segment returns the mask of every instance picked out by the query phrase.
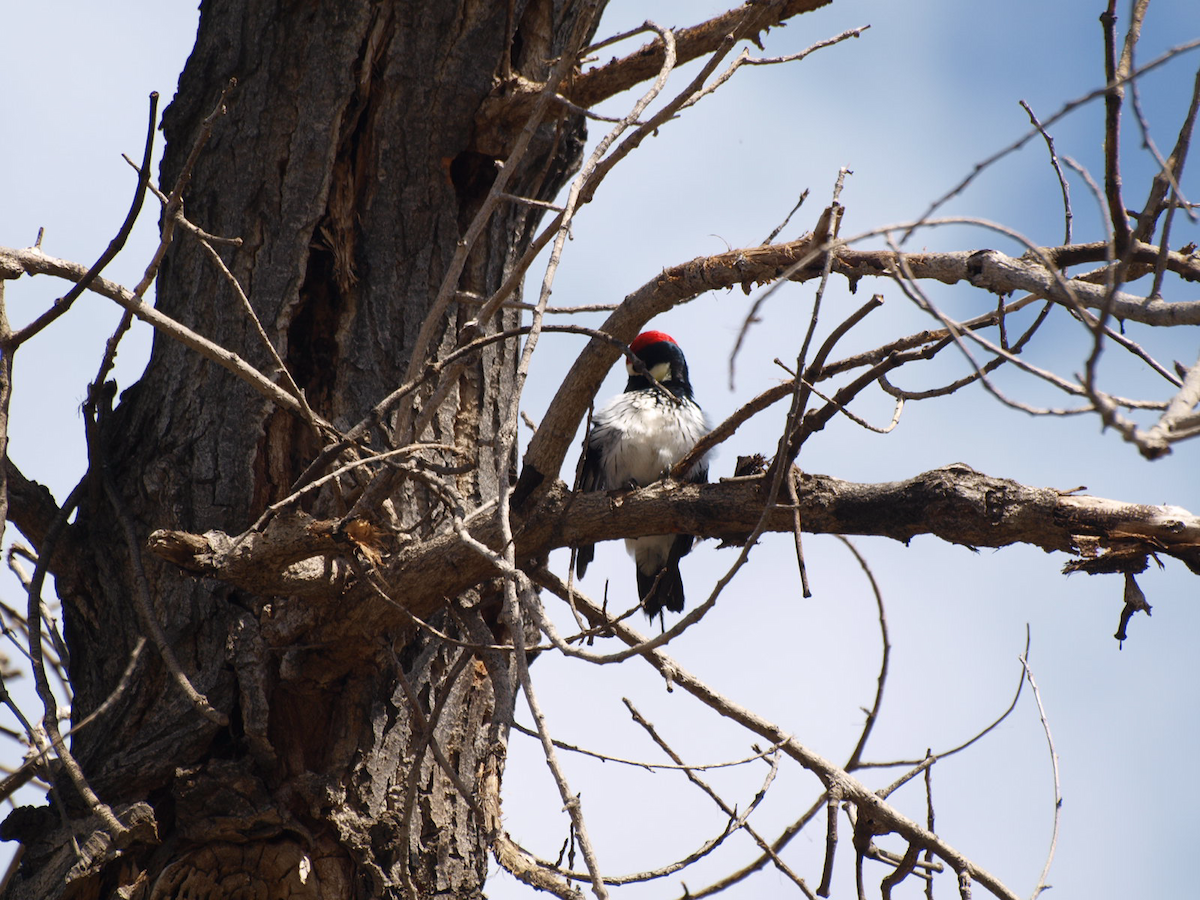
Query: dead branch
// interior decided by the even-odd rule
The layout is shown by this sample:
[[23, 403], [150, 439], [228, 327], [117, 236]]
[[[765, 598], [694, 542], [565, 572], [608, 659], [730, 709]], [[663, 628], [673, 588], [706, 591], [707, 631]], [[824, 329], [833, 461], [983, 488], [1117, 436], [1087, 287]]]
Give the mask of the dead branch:
[[[779, 871], [786, 876], [811, 900], [815, 900], [815, 895], [801, 876], [794, 872], [778, 855], [769, 844], [748, 822], [749, 815], [765, 795], [766, 785], [740, 815], [706, 782], [698, 776], [692, 767], [683, 765], [682, 759], [659, 733], [655, 726], [640, 713], [628, 698], [622, 699], [634, 719], [674, 763], [682, 768], [688, 780], [709, 797], [726, 814], [736, 827], [742, 828], [771, 860]], [[771, 756], [771, 777], [775, 774], [778, 764], [778, 751]], [[732, 827], [726, 833], [732, 833]]]
[[[899, 482], [861, 485], [822, 475], [803, 474], [799, 494], [803, 527], [806, 532], [875, 535], [907, 542], [919, 534], [930, 534], [960, 546], [993, 548], [1023, 542], [1050, 551], [1097, 554], [1115, 548], [1140, 559], [1151, 553], [1173, 556], [1200, 575], [1200, 517], [1179, 507], [1136, 504], [1033, 487], [979, 473], [958, 463]], [[615, 499], [604, 493], [574, 494], [558, 481], [535, 510], [513, 516], [517, 561], [540, 557], [554, 548], [623, 537], [680, 532], [738, 542], [754, 529], [762, 512], [765, 483], [760, 478], [705, 485], [656, 484]], [[345, 558], [355, 546], [334, 524], [299, 515], [278, 516], [265, 530], [234, 537], [213, 530], [204, 534], [159, 530], [149, 536], [150, 551], [185, 570], [231, 583], [260, 595], [339, 596], [348, 585]], [[395, 552], [381, 567], [389, 583], [421, 587], [405, 592], [411, 613], [424, 618], [454, 594], [497, 574], [494, 564], [452, 531]], [[340, 628], [379, 627], [400, 615], [381, 604], [361, 604], [339, 612]], [[495, 512], [477, 515], [467, 526], [473, 540], [487, 547], [503, 546]], [[766, 529], [790, 534], [794, 522], [791, 504], [780, 504], [767, 515]]]
[[[745, 4], [695, 26], [675, 30], [674, 35], [678, 63], [682, 64], [714, 52], [728, 35], [736, 33], [738, 38], [758, 43], [760, 34], [794, 17], [828, 5], [831, 0], [791, 0], [782, 4]], [[589, 108], [644, 81], [654, 77], [661, 68], [665, 54], [663, 41], [660, 37], [627, 56], [593, 68], [576, 77], [563, 91], [564, 97], [579, 106]], [[750, 7], [763, 7], [758, 18], [747, 21]]]
[[[176, 340], [229, 371], [263, 396], [285, 409], [303, 415], [300, 405], [292, 395], [277, 385], [235, 353], [226, 349], [190, 329], [146, 303], [125, 287], [97, 276], [89, 286], [90, 290], [113, 301], [169, 338]], [[49, 256], [36, 247], [21, 249], [0, 247], [0, 278], [15, 278], [23, 274], [46, 274], [77, 281], [86, 276], [86, 269], [81, 265]], [[318, 418], [318, 424], [332, 432], [332, 426]]]
[[1037, 886], [1032, 896], [1034, 900], [1050, 886], [1046, 881], [1055, 853], [1057, 844], [1062, 803], [1058, 762], [1058, 758], [1047, 717], [1038, 688], [1028, 663], [1027, 652], [1019, 658], [1035, 700], [1049, 749], [1053, 776], [1054, 800], [1053, 828], [1046, 861], [1039, 877]]
[[229, 724], [228, 716], [213, 707], [207, 698], [195, 688], [180, 664], [167, 635], [154, 613], [152, 597], [134, 527], [110, 475], [105, 471], [102, 477], [102, 486], [123, 534], [129, 555], [129, 568], [135, 589], [133, 593], [136, 608], [144, 626], [151, 636], [161, 659], [184, 694], [200, 714], [215, 724], [223, 727]]
[[151, 92], [150, 97], [149, 122], [147, 128], [142, 165], [131, 206], [124, 221], [116, 234], [99, 258], [64, 296], [31, 323], [13, 334], [6, 334], [4, 349], [6, 357], [14, 349], [38, 333], [69, 310], [74, 301], [86, 291], [97, 278], [99, 274], [119, 253], [127, 241], [142, 206], [149, 181], [149, 168], [152, 156], [154, 132], [157, 119], [158, 92]]
[[[949, 253], [902, 254], [914, 278], [936, 280], [948, 284], [965, 282], [994, 294], [1025, 292], [1071, 307], [1076, 303], [1088, 309], [1104, 309], [1109, 293], [1106, 287], [1075, 278], [1065, 281], [1070, 293], [1059, 283], [1055, 272], [1028, 256], [1015, 259], [992, 249]], [[1114, 318], [1157, 326], [1200, 325], [1200, 301], [1167, 302], [1140, 297], [1124, 292], [1116, 292], [1112, 297], [1111, 314]], [[846, 251], [839, 252], [835, 271], [853, 280], [866, 276], [886, 274], [896, 264], [897, 256], [891, 251]], [[1191, 279], [1200, 278], [1200, 256], [1173, 254], [1176, 269]], [[1156, 257], [1158, 249], [1147, 245], [1135, 249], [1150, 262]], [[1078, 244], [1075, 248], [1061, 248], [1064, 257], [1081, 261]], [[1052, 249], [1048, 252], [1053, 260], [1058, 251]]]

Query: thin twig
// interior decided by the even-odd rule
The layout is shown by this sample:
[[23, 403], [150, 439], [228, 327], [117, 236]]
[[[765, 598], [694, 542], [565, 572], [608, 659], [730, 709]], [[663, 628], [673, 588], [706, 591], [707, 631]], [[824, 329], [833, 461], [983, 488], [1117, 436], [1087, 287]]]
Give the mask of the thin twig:
[[871, 26], [866, 25], [844, 31], [837, 35], [816, 42], [804, 50], [793, 54], [777, 57], [751, 57], [748, 48], [744, 49], [728, 68], [702, 89], [697, 91], [687, 102], [683, 108], [693, 105], [725, 84], [742, 65], [773, 65], [797, 62], [817, 51], [837, 44], [852, 38], [857, 38]]
[[[1116, 254], [1121, 257], [1129, 244], [1131, 232], [1121, 189], [1120, 154], [1120, 116], [1124, 93], [1124, 80], [1128, 75], [1131, 58], [1132, 43], [1127, 42], [1118, 64], [1116, 46], [1116, 0], [1109, 0], [1107, 9], [1099, 18], [1104, 31], [1105, 77], [1108, 86], [1105, 95], [1105, 192], [1110, 219], [1114, 232]], [[1135, 12], [1129, 34], [1133, 35], [1135, 29], [1140, 27], [1140, 19]], [[1144, 7], [1144, 0], [1138, 0], [1134, 7]]]
[[800, 480], [800, 471], [793, 466], [786, 481], [789, 500], [792, 506], [793, 520], [792, 534], [801, 586], [801, 596], [806, 599], [811, 598], [812, 594], [807, 577], [807, 568], [805, 563], [802, 538], [802, 521], [798, 491], [798, 484]]
[[[82, 729], [109, 711], [126, 691], [130, 683], [146, 641], [145, 636], [139, 636], [131, 652], [129, 660], [117, 684], [109, 694], [99, 705], [67, 731], [64, 737], [71, 738]], [[6, 799], [36, 775], [38, 767], [42, 765], [50, 748], [36, 750], [28, 759], [10, 775], [0, 782], [0, 800]], [[0, 678], [0, 690], [7, 694]]]
[[[992, 893], [1006, 900], [1017, 900], [1017, 895], [993, 876], [944, 842], [941, 838], [880, 800], [877, 794], [867, 788], [848, 773], [813, 752], [772, 723], [716, 692], [658, 649], [641, 655], [645, 660], [673, 683], [722, 716], [771, 741], [782, 741], [781, 750], [818, 777], [826, 786], [837, 784], [844, 793], [847, 800], [870, 808], [873, 816], [907, 839], [929, 847], [956, 871], [966, 873], [987, 886]], [[616, 635], [629, 644], [643, 643], [644, 637], [625, 623], [611, 625]], [[600, 609], [580, 599], [581, 608], [591, 619], [603, 620]]]
[[[1009, 706], [991, 723], [963, 742], [947, 750], [934, 753], [927, 751], [925, 756], [919, 760], [901, 760], [886, 762], [859, 762], [859, 768], [880, 768], [900, 766], [916, 766], [915, 770], [896, 782], [889, 790], [893, 790], [915, 775], [928, 768], [932, 763], [956, 754], [970, 747], [999, 726], [1014, 710], [1020, 697], [1025, 681], [1024, 670], [1019, 674], [1018, 685]], [[1029, 653], [1030, 637], [1027, 629], [1026, 637], [1025, 654]]]
[[555, 748], [550, 738], [545, 716], [533, 690], [524, 643], [525, 625], [517, 595], [518, 586], [515, 578], [505, 580], [505, 611], [514, 641], [514, 659], [520, 684], [536, 726], [547, 766], [553, 777], [581, 848], [591, 881], [593, 892], [599, 900], [604, 900], [608, 895], [595, 853], [591, 843], [583, 816], [580, 796], [572, 793], [557, 757]]
[[56, 301], [52, 307], [28, 325], [13, 334], [6, 335], [3, 350], [6, 357], [16, 348], [67, 312], [76, 299], [97, 279], [100, 273], [118, 254], [124, 246], [132, 230], [143, 203], [149, 180], [149, 168], [152, 156], [154, 135], [157, 116], [158, 93], [153, 91], [150, 95], [149, 121], [143, 156], [143, 163], [132, 203], [125, 219], [115, 236], [93, 266], [82, 276], [65, 296]]
[[[236, 78], [231, 77], [226, 83], [213, 109], [201, 123], [198, 133], [180, 171], [163, 210], [159, 244], [140, 281], [133, 291], [134, 297], [140, 299], [154, 281], [166, 252], [172, 241], [176, 212], [182, 208], [183, 194], [190, 183], [194, 169], [204, 148], [211, 136], [219, 119], [226, 114], [226, 100], [237, 84]], [[143, 167], [143, 171], [148, 174], [148, 161]]]
[[[725, 876], [702, 889], [688, 891], [689, 900], [701, 900], [705, 897], [713, 896], [744, 880], [767, 865], [771, 860], [770, 854], [762, 853], [754, 860], [740, 869]], [[810, 807], [786, 828], [782, 832], [771, 844], [772, 851], [777, 854], [812, 820], [826, 803], [828, 794], [822, 793]]]
[[1021, 99], [1020, 104], [1029, 117], [1031, 122], [1042, 136], [1047, 146], [1051, 164], [1056, 174], [1062, 195], [1064, 212], [1064, 244], [1070, 244], [1072, 240], [1072, 232], [1073, 214], [1068, 183], [1063, 172], [1055, 149], [1054, 140], [1038, 120], [1032, 109], [1025, 101]]
[[[927, 816], [926, 826], [930, 832], [936, 833], [936, 818], [933, 800], [932, 777], [932, 766], [925, 768], [924, 782]], [[928, 879], [925, 886], [926, 900], [933, 900], [933, 881]], [[923, 856], [923, 862], [928, 865], [932, 862], [932, 852], [926, 847]], [[926, 753], [927, 757], [930, 752], [928, 747]]]
[[796, 203], [779, 225], [775, 227], [767, 237], [763, 240], [762, 245], [765, 246], [769, 245], [788, 224], [793, 216], [801, 207], [809, 195], [809, 189], [805, 188], [801, 193]]
[[[664, 771], [688, 769], [694, 771], [705, 771], [742, 766], [767, 757], [777, 748], [775, 744], [739, 759], [712, 763], [679, 764], [667, 763], [658, 763], [615, 756], [572, 744], [556, 738], [552, 741], [557, 748], [590, 757], [605, 762], [611, 762], [649, 771]], [[510, 727], [519, 733], [532, 738], [538, 738], [537, 732], [515, 722]]]
[[165, 632], [154, 613], [149, 585], [142, 562], [141, 547], [131, 522], [111, 477], [100, 465], [103, 489], [123, 534], [129, 556], [129, 564], [135, 589], [133, 593], [135, 605], [143, 625], [147, 629], [164, 664], [194, 708], [210, 721], [222, 728], [229, 724], [228, 716], [213, 708], [206, 696], [196, 689], [183, 671]]
[[[1042, 123], [1042, 128], [1048, 128], [1076, 109], [1099, 97], [1106, 96], [1110, 90], [1149, 73], [1178, 56], [1200, 47], [1200, 39], [1195, 39], [1169, 49], [1146, 65], [1129, 71], [1123, 78], [1089, 92], [1064, 104], [1061, 108]], [[944, 194], [935, 200], [906, 232], [901, 239], [901, 243], [905, 243], [919, 226], [925, 224], [935, 212], [964, 191], [984, 171], [1000, 160], [1018, 150], [1041, 132], [1035, 126], [1015, 141], [973, 166], [971, 172]]]
[[[267, 399], [287, 410], [300, 414], [300, 407], [295, 398], [233, 352], [196, 332], [150, 305], [129, 289], [98, 276], [90, 286], [92, 291], [112, 300], [167, 337], [178, 342], [227, 370]], [[49, 256], [34, 248], [17, 251], [3, 250], [4, 254], [31, 274], [49, 274], [75, 281], [87, 274], [82, 266]], [[319, 424], [333, 432], [332, 426], [318, 418]]]
[[816, 896], [801, 877], [792, 870], [749, 823], [748, 818], [764, 797], [778, 767], [779, 755], [777, 750], [772, 756], [770, 769], [766, 782], [746, 809], [740, 814], [723, 800], [716, 791], [695, 773], [694, 767], [684, 766], [681, 758], [660, 735], [655, 727], [635, 708], [630, 700], [622, 698], [634, 719], [673, 762], [682, 768], [687, 778], [712, 800], [729, 818], [734, 826], [726, 831], [731, 834], [739, 828], [746, 831], [764, 853], [768, 855], [779, 871], [788, 877], [809, 900], [815, 900]]
[[36, 690], [43, 705], [42, 727], [49, 740], [36, 729], [31, 732], [39, 751], [47, 753], [51, 747], [62, 763], [76, 789], [88, 807], [100, 820], [113, 842], [120, 842], [129, 831], [117, 818], [110, 807], [101, 801], [88, 783], [82, 770], [66, 745], [58, 725], [59, 713], [57, 702], [47, 680], [41, 646], [41, 593], [48, 564], [58, 539], [79, 502], [87, 480], [78, 485], [67, 498], [43, 539], [37, 563], [30, 581], [27, 617], [30, 630], [30, 652]]
[[837, 535], [838, 539], [842, 542], [854, 557], [867, 579], [876, 602], [882, 648], [880, 668], [877, 678], [876, 693], [858, 741], [844, 767], [849, 773], [859, 767], [868, 740], [881, 710], [887, 676], [891, 650], [885, 609], [881, 589], [868, 563], [852, 541], [843, 535]]
[[1028, 651], [1019, 657], [1038, 709], [1039, 715], [1047, 741], [1052, 765], [1054, 796], [1054, 809], [1052, 835], [1046, 861], [1040, 874], [1037, 885], [1032, 895], [1034, 900], [1045, 890], [1051, 886], [1046, 881], [1056, 850], [1062, 804], [1058, 759], [1045, 710], [1027, 658]]

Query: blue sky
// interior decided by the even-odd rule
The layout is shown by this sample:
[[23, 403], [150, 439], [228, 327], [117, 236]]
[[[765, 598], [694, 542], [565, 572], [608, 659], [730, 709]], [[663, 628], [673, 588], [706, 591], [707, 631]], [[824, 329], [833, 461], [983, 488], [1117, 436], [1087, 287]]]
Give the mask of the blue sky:
[[[669, 265], [763, 240], [807, 188], [811, 197], [780, 238], [799, 237], [828, 201], [839, 167], [848, 167], [843, 235], [914, 218], [976, 164], [1029, 128], [1022, 98], [1043, 118], [1102, 83], [1101, 4], [1067, 0], [1003, 4], [839, 2], [770, 33], [765, 53], [784, 55], [848, 28], [871, 24], [866, 34], [794, 65], [747, 69], [623, 162], [576, 221], [552, 299], [564, 305], [617, 301]], [[1064, 805], [1052, 885], [1078, 896], [1184, 896], [1191, 890], [1182, 817], [1200, 798], [1186, 765], [1198, 744], [1197, 582], [1173, 560], [1141, 577], [1154, 617], [1136, 619], [1123, 651], [1112, 640], [1122, 597], [1119, 578], [1059, 575], [1065, 557], [1023, 547], [977, 553], [920, 537], [907, 547], [874, 538], [857, 541], [883, 588], [893, 648], [888, 697], [867, 756], [887, 760], [954, 745], [1002, 712], [1016, 686], [1027, 623], [1032, 633], [1031, 658], [1059, 754]], [[10, 43], [0, 63], [9, 139], [0, 143], [0, 244], [27, 247], [45, 225], [45, 251], [90, 263], [106, 245], [128, 206], [134, 177], [119, 155], [140, 156], [149, 91], [169, 101], [194, 36], [196, 12], [188, 3], [46, 3], [8, 11]], [[857, 562], [830, 537], [805, 541], [814, 598], [800, 599], [789, 538], [770, 535], [706, 620], [673, 645], [670, 653], [717, 689], [773, 718], [819, 753], [835, 760], [848, 754], [874, 690], [880, 644], [873, 602]], [[949, 398], [910, 405], [895, 432], [881, 437], [838, 418], [803, 450], [802, 467], [851, 480], [895, 480], [957, 460], [992, 475], [1131, 501], [1200, 507], [1199, 442], [1151, 465], [1091, 417], [1037, 418], [1003, 407], [975, 386]], [[939, 833], [1023, 895], [1032, 892], [1048, 846], [1053, 798], [1045, 738], [1028, 689], [1010, 719], [973, 750], [939, 764], [933, 776]], [[637, 663], [599, 669], [546, 656], [533, 669], [540, 697], [561, 739], [620, 756], [658, 759], [619, 701], [628, 696], [693, 761], [743, 757], [753, 738], [717, 720]], [[24, 471], [63, 497], [84, 470], [80, 402], [119, 312], [101, 298], [89, 297], [16, 358], [11, 454]], [[678, 778], [567, 756], [567, 772], [583, 803], [604, 869], [620, 873], [661, 864], [721, 830], [723, 817]], [[653, 323], [676, 337], [688, 355], [698, 397], [716, 421], [780, 378], [772, 358], [793, 361], [814, 291], [789, 285], [767, 302], [728, 387], [727, 359], [749, 300], [739, 291], [700, 298]], [[1061, 198], [1040, 139], [986, 171], [946, 212], [992, 218], [1047, 244], [1062, 239]], [[534, 742], [513, 735], [504, 812], [512, 835], [543, 856], [555, 857], [566, 821]], [[835, 280], [826, 298], [827, 328], [877, 290], [887, 302], [846, 345], [863, 348], [928, 323], [889, 283], [863, 284], [855, 297]], [[1155, 139], [1165, 150], [1174, 140], [1200, 56], [1195, 51], [1145, 79], [1142, 100]], [[1138, 60], [1200, 36], [1200, 7], [1190, 0], [1151, 3]], [[1053, 127], [1059, 153], [1100, 174], [1102, 106], [1093, 101]], [[648, 17], [663, 25], [692, 25], [725, 5], [694, 2], [612, 3], [600, 34], [624, 30]], [[523, 405], [536, 421], [581, 345], [573, 336], [546, 336]], [[813, 802], [817, 781], [794, 769], [782, 774], [753, 821], [767, 834]], [[619, 891], [627, 897], [677, 897], [681, 879], [695, 891], [754, 853], [741, 836], [727, 850], [664, 882]], [[618, 542], [601, 547], [582, 589], [630, 601], [633, 567]], [[1075, 325], [1057, 324], [1029, 349], [1030, 358], [1070, 376], [1087, 350]], [[771, 451], [784, 412], [779, 406], [721, 448], [712, 473], [725, 476], [740, 453]], [[909, 249], [1018, 249], [995, 233], [966, 228], [917, 234]], [[26, 322], [65, 288], [41, 277], [6, 284], [9, 316]], [[128, 285], [137, 282], [153, 244], [154, 210], [146, 210], [132, 245], [105, 274]], [[703, 543], [683, 565], [690, 596], [698, 599], [734, 557]], [[1131, 325], [1130, 334], [1166, 362], [1196, 360], [1197, 329], [1164, 336]], [[1113, 392], [1165, 397], [1157, 381], [1110, 350], [1104, 359]], [[1125, 128], [1126, 198], [1138, 205], [1152, 170], [1135, 128]], [[783, 855], [814, 884], [819, 878], [823, 825], [796, 838]], [[930, 292], [949, 314], [965, 319], [995, 301], [966, 287], [940, 287]], [[742, 809], [764, 776], [760, 765], [710, 774]], [[1080, 179], [1071, 179], [1077, 240], [1097, 238], [1097, 206]], [[150, 336], [140, 327], [123, 346], [117, 378], [127, 388], [144, 367]], [[1005, 372], [996, 381], [1020, 400], [1064, 405], [1028, 378]], [[725, 894], [734, 897], [775, 896], [791, 888], [769, 870]], [[949, 355], [943, 363], [896, 378], [906, 386], [934, 385], [962, 366]], [[845, 825], [834, 896], [851, 891], [849, 831]], [[493, 898], [523, 896], [528, 891], [501, 872], [488, 885]], [[906, 813], [923, 820], [922, 797], [914, 785], [895, 796]], [[862, 397], [860, 412], [882, 425], [891, 410], [879, 397]], [[1172, 244], [1200, 239], [1197, 228], [1178, 217]], [[1200, 195], [1195, 159], [1183, 178], [1190, 200]], [[895, 777], [887, 771], [863, 776], [874, 787]], [[621, 388], [615, 373], [602, 388], [602, 399]], [[1196, 299], [1175, 283], [1166, 299]], [[670, 82], [678, 90], [695, 68], [688, 66]], [[0, 585], [10, 603], [19, 590], [10, 579]], [[918, 895], [910, 879], [898, 895]]]

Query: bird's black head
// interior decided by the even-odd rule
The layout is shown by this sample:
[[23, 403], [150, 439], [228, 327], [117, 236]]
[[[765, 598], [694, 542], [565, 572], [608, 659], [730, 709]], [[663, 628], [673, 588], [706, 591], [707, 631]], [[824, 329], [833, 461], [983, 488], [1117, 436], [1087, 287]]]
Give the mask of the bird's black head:
[[[655, 378], [680, 399], [691, 399], [693, 395], [686, 361], [682, 351], [672, 337], [661, 331], [647, 331], [640, 334], [630, 345], [631, 351], [644, 363], [646, 368]], [[627, 362], [629, 377], [625, 392], [648, 389], [651, 385], [647, 378], [637, 372], [631, 364]]]

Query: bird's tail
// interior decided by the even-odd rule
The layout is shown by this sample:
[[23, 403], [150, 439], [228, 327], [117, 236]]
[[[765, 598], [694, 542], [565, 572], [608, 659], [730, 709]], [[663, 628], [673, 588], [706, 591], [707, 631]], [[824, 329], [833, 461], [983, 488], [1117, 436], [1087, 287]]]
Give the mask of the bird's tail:
[[657, 573], [644, 573], [639, 566], [637, 570], [638, 589], [643, 608], [648, 618], [652, 620], [660, 614], [664, 608], [673, 612], [682, 612], [684, 605], [684, 596], [683, 585], [678, 561], [673, 559]]
[[576, 577], [582, 579], [589, 565], [594, 559], [594, 544], [586, 544], [578, 547], [576, 553]]

